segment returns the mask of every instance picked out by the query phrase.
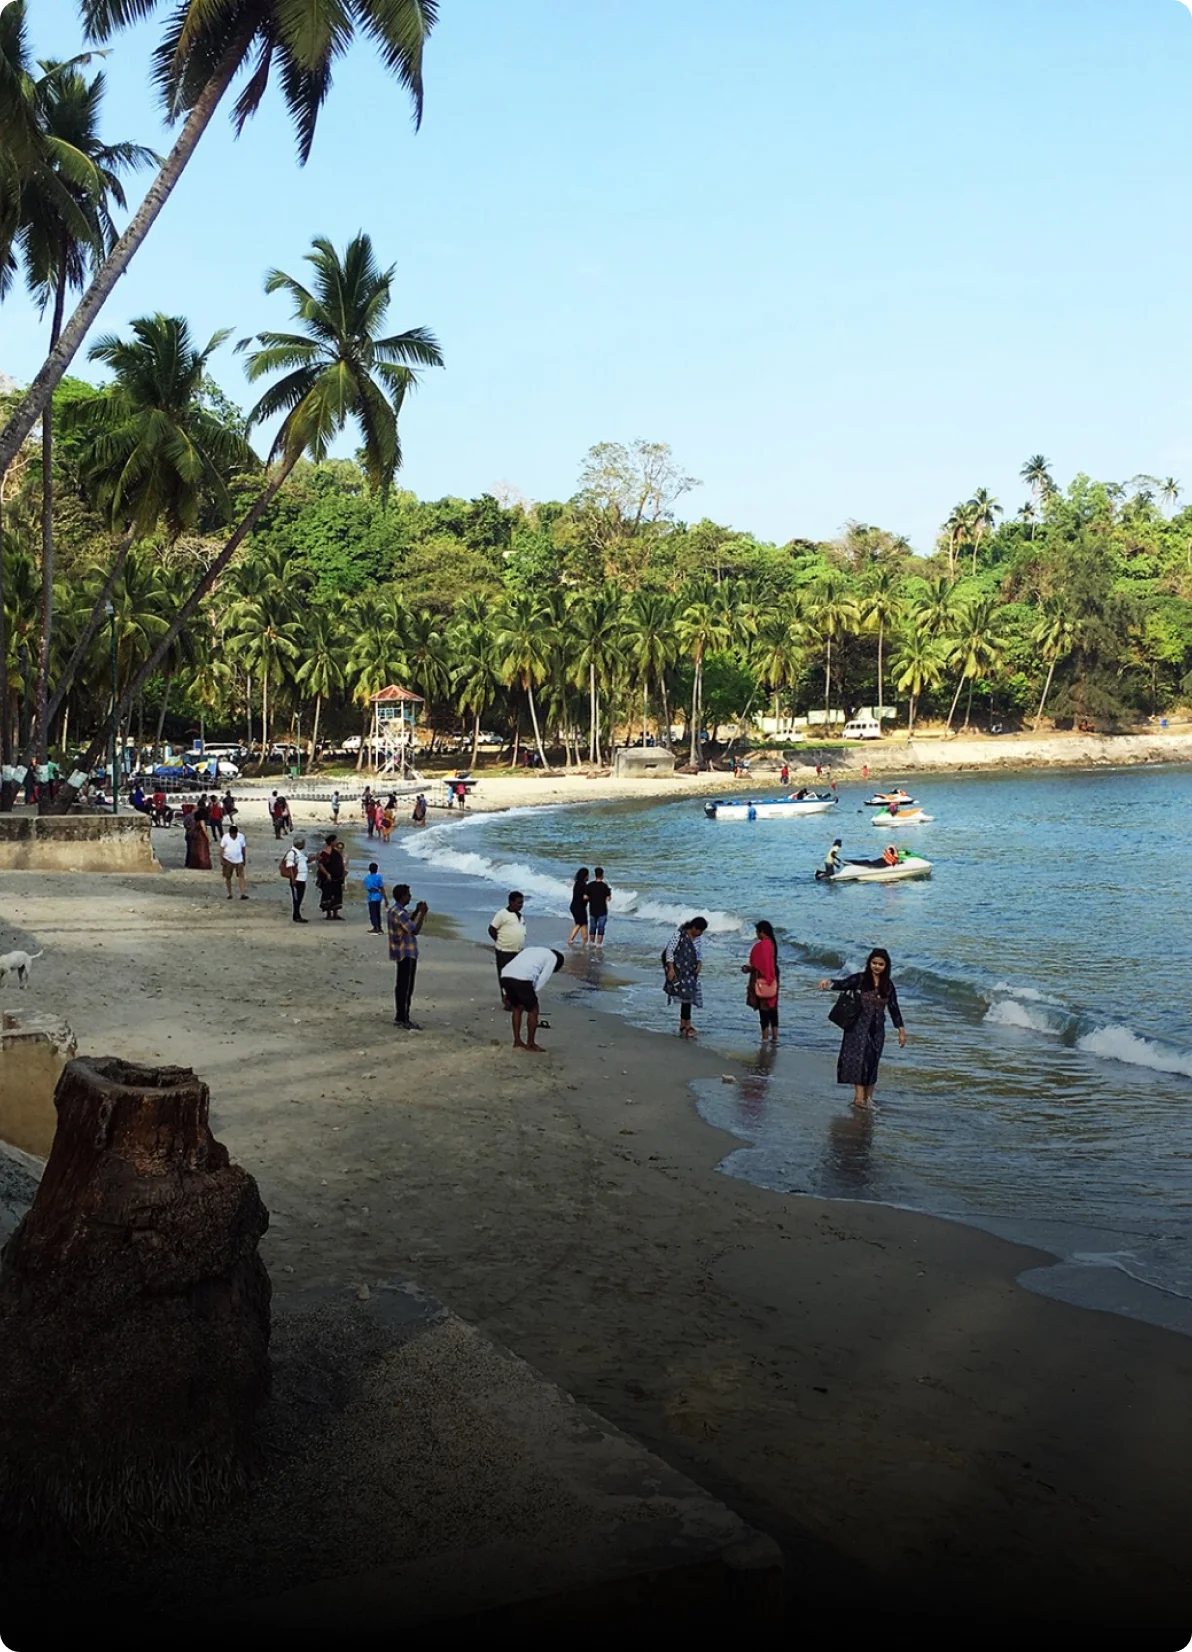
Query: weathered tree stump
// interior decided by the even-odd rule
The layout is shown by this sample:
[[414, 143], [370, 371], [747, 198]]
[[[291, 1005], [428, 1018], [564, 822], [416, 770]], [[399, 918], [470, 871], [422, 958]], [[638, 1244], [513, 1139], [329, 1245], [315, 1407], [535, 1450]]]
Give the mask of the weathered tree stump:
[[269, 1385], [270, 1282], [257, 1248], [269, 1220], [254, 1181], [210, 1134], [208, 1088], [187, 1069], [142, 1067], [106, 1058], [69, 1062], [56, 1089], [57, 1131], [36, 1200], [5, 1248], [0, 1266], [0, 1522], [9, 1532], [102, 1546], [144, 1539], [245, 1483], [253, 1467], [254, 1422]]

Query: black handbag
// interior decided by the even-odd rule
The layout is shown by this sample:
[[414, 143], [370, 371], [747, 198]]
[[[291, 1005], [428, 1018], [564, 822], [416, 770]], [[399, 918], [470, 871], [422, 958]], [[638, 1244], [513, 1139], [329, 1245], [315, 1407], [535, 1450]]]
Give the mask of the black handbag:
[[828, 1015], [828, 1020], [846, 1032], [853, 1027], [862, 1014], [862, 1006], [859, 994], [852, 991], [845, 991], [840, 994]]

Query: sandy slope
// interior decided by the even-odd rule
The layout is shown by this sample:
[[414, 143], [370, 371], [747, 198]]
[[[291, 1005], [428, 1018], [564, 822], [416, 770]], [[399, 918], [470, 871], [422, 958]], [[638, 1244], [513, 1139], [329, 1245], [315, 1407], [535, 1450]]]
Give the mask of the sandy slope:
[[[963, 1228], [884, 1209], [778, 1198], [715, 1172], [730, 1142], [698, 1121], [685, 1081], [729, 1071], [722, 1058], [624, 1027], [553, 984], [551, 1055], [537, 1060], [512, 1053], [487, 952], [431, 935], [425, 941], [415, 1012], [426, 1030], [409, 1036], [392, 1028], [391, 968], [356, 904], [343, 924], [291, 925], [271, 834], [250, 822], [252, 901], [227, 903], [216, 876], [180, 871], [181, 833], [158, 834], [167, 874], [151, 879], [0, 875], [0, 944], [45, 947], [26, 1006], [66, 1014], [84, 1052], [192, 1064], [212, 1086], [215, 1129], [258, 1178], [272, 1216], [266, 1258], [279, 1281], [360, 1283], [410, 1275], [785, 1542], [801, 1602], [828, 1612], [873, 1606], [1145, 1618], [1167, 1606], [1186, 1616], [1192, 1342], [1147, 1327], [1034, 1298], [1013, 1281], [1037, 1256]], [[781, 1055], [816, 1086], [831, 1082], [824, 1066], [789, 1048]]]

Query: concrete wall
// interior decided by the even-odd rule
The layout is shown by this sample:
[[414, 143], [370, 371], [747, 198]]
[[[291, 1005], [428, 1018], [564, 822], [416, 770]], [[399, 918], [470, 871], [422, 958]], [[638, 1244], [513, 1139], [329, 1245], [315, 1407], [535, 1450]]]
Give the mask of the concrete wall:
[[673, 775], [675, 768], [675, 758], [672, 752], [662, 747], [648, 748], [617, 748], [614, 759], [614, 775], [618, 778], [664, 777]]
[[21, 1017], [4, 1013], [0, 1018], [0, 1141], [42, 1158], [48, 1156], [56, 1128], [55, 1089], [64, 1065], [75, 1055], [75, 1038], [68, 1025], [57, 1018], [39, 1015]]
[[149, 819], [142, 814], [42, 816], [15, 814], [0, 815], [0, 871], [25, 870], [87, 872], [156, 872], [162, 869], [152, 850]]

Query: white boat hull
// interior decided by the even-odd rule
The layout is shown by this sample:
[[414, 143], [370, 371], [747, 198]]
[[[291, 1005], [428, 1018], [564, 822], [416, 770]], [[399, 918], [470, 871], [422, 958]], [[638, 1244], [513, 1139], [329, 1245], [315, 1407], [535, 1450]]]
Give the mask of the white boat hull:
[[747, 822], [759, 820], [791, 819], [828, 812], [837, 806], [837, 799], [808, 799], [797, 802], [784, 799], [765, 802], [718, 802], [705, 804], [705, 814], [710, 819], [727, 822]]
[[892, 883], [930, 878], [933, 869], [932, 862], [916, 858], [895, 866], [870, 867], [847, 863], [829, 881], [833, 883]]
[[903, 827], [931, 823], [935, 818], [921, 810], [904, 811], [895, 816], [885, 812], [875, 815], [872, 820], [873, 825], [881, 829], [897, 829]]

